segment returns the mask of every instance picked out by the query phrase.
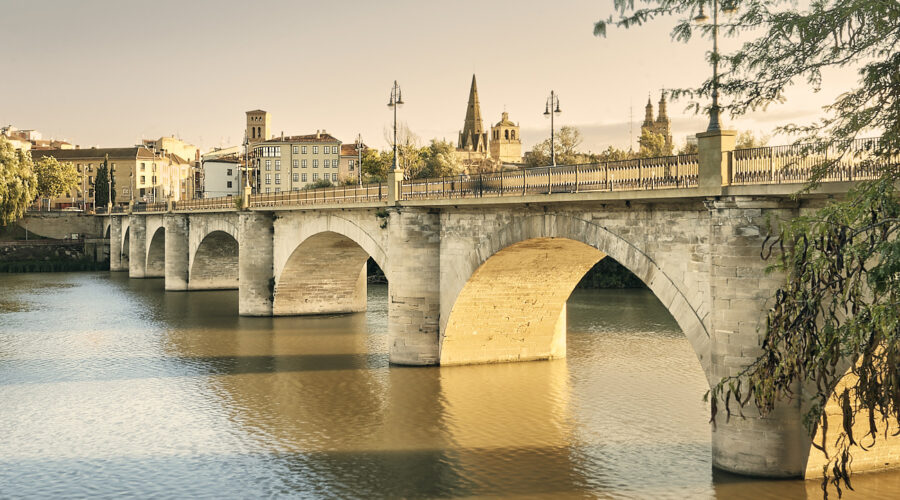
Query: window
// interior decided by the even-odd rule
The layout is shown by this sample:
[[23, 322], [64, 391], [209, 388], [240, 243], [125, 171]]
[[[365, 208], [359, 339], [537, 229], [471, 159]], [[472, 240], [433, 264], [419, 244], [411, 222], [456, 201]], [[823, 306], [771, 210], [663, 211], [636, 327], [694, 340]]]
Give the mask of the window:
[[269, 173], [265, 174], [265, 183], [267, 184], [271, 184], [271, 174], [267, 174]]
[[77, 166], [77, 170], [80, 174], [82, 171], [82, 166], [80, 163], [75, 166]]
[[329, 159], [325, 159], [323, 163], [323, 168], [329, 168], [330, 166], [330, 161]]
[[294, 182], [298, 182], [299, 180], [299, 174], [297, 173], [293, 173], [292, 176], [292, 181]]
[[116, 170], [116, 165], [117, 164], [113, 163], [111, 165], [111, 172], [113, 172], [113, 174]]
[[298, 168], [299, 166], [299, 160], [294, 159], [293, 161], [292, 159], [292, 168]]
[[348, 163], [348, 170], [352, 171], [353, 169], [354, 171], [354, 160], [349, 160]]
[[305, 159], [303, 159], [301, 163], [302, 167], [303, 168], [307, 168], [307, 160]]
[[278, 171], [280, 170], [281, 165], [281, 161], [279, 160], [275, 160], [275, 170]]
[[312, 153], [314, 154], [318, 154], [318, 146], [313, 146], [313, 150]]
[[292, 191], [298, 191], [301, 189], [298, 187], [294, 187], [293, 186]]
[[94, 178], [92, 175], [88, 177], [88, 181], [90, 185], [93, 185], [94, 183]]
[[140, 183], [142, 184], [146, 183], [146, 177], [142, 175], [141, 177], [140, 175]]
[[276, 146], [274, 149], [275, 156], [276, 156], [280, 157], [281, 155], [280, 146]]
[[232, 181], [227, 181], [227, 188], [231, 189], [232, 187]]
[[92, 164], [88, 164], [87, 166], [87, 170], [88, 172], [92, 172], [93, 171], [93, 167]]
[[336, 173], [332, 173], [332, 180], [334, 181], [338, 181], [338, 174]]
[[280, 179], [280, 174], [275, 174], [275, 185], [280, 184], [281, 178]]
[[233, 174], [233, 169], [228, 168], [226, 174], [228, 176], [232, 176]]
[[318, 168], [318, 159], [313, 159], [313, 162], [312, 167], [314, 168]]
[[275, 193], [279, 193], [281, 191], [280, 188], [281, 187], [276, 187], [275, 189]]
[[319, 174], [317, 173], [313, 173], [312, 181], [318, 181], [319, 179]]
[[145, 163], [142, 162], [140, 166], [140, 171], [143, 172], [145, 171], [145, 167], [146, 167]]
[[307, 146], [302, 146], [302, 154], [307, 154]]
[[307, 174], [302, 172], [301, 177], [302, 182], [307, 182]]
[[154, 176], [152, 176], [152, 184], [154, 184], [154, 186], [157, 182], [157, 178], [154, 174]]
[[145, 188], [141, 188], [139, 192], [139, 196], [142, 197], [144, 197], [146, 194], [146, 190]]
[[299, 149], [298, 146], [294, 145], [292, 149], [292, 153], [296, 155], [297, 154], [299, 153]]
[[265, 188], [265, 192], [266, 194], [270, 194], [271, 192], [271, 188], [267, 188], [269, 187]]
[[156, 167], [157, 167], [156, 163], [153, 163], [152, 166], [152, 172], [156, 172]]
[[269, 171], [270, 169], [271, 171], [271, 160], [266, 160], [265, 163], [265, 170]]

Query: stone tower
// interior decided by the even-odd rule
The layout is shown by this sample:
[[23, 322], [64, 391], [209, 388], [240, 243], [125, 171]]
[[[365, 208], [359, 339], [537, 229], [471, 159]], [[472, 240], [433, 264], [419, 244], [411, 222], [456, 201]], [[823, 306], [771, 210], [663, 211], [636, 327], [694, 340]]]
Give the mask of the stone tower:
[[491, 127], [490, 155], [493, 160], [501, 163], [522, 163], [521, 139], [519, 132], [520, 127], [508, 118], [508, 113], [504, 111], [500, 122]]
[[246, 136], [250, 143], [260, 142], [270, 138], [270, 116], [268, 112], [259, 109], [246, 112]]
[[460, 132], [457, 150], [482, 153], [486, 153], [488, 149], [487, 140], [487, 135], [484, 131], [480, 110], [480, 106], [476, 82], [475, 75], [473, 74], [464, 126], [463, 130]]
[[674, 148], [671, 131], [671, 121], [667, 114], [667, 103], [664, 91], [659, 102], [659, 111], [657, 116], [654, 120], [653, 113], [653, 108], [649, 95], [647, 104], [645, 108], [645, 118], [641, 128], [642, 132], [646, 130], [662, 135], [665, 140], [665, 147], [667, 154], [672, 154]]

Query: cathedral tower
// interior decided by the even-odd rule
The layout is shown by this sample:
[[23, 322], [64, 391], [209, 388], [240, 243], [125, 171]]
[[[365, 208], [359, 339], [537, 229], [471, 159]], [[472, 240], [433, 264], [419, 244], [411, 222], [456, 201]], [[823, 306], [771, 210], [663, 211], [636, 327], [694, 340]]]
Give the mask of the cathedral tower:
[[521, 139], [519, 132], [520, 127], [508, 118], [508, 113], [504, 111], [500, 122], [491, 127], [490, 154], [492, 159], [501, 163], [522, 163]]
[[473, 74], [464, 126], [459, 135], [457, 150], [483, 153], [487, 153], [487, 135], [484, 131], [480, 110], [480, 106], [476, 82], [475, 75]]
[[672, 154], [674, 148], [671, 131], [671, 121], [667, 114], [667, 103], [664, 91], [660, 98], [657, 118], [654, 119], [653, 112], [653, 107], [649, 95], [647, 104], [645, 108], [645, 119], [641, 126], [642, 134], [644, 130], [662, 135], [665, 141], [665, 150], [666, 154]]

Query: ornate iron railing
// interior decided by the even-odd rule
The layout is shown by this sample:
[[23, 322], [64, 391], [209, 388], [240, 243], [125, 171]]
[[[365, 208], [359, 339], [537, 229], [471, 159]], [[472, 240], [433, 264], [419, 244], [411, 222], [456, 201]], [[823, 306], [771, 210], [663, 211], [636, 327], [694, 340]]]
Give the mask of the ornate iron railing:
[[401, 200], [449, 198], [519, 196], [538, 194], [667, 189], [696, 187], [698, 180], [698, 154], [628, 160], [604, 163], [531, 168], [425, 179], [415, 179], [404, 181], [401, 186]]
[[387, 184], [367, 184], [362, 186], [337, 186], [333, 187], [292, 191], [285, 191], [278, 193], [250, 195], [250, 207], [264, 207], [294, 205], [355, 203], [382, 201], [387, 200]]
[[144, 203], [136, 203], [133, 207], [133, 212], [164, 212], [168, 210], [168, 204], [165, 202], [148, 202]]
[[731, 185], [802, 183], [808, 181], [818, 169], [825, 170], [822, 182], [833, 182], [866, 180], [876, 178], [881, 167], [887, 164], [889, 160], [875, 155], [880, 144], [877, 138], [854, 140], [848, 144], [827, 145], [805, 144], [740, 149], [729, 152], [729, 160], [731, 171]]
[[224, 197], [206, 198], [174, 202], [174, 210], [190, 211], [197, 210], [224, 210], [237, 208], [236, 201], [241, 198], [229, 195]]

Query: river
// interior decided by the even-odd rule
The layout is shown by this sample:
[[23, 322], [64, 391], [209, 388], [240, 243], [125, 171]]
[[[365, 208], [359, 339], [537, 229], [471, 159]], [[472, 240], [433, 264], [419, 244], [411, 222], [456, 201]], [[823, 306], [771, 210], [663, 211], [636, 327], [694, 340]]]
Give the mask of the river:
[[[0, 275], [0, 497], [173, 497], [248, 498], [289, 496], [346, 498], [519, 496], [553, 498], [822, 498], [818, 482], [749, 479], [712, 470], [707, 406], [701, 401], [706, 385], [700, 365], [675, 322], [649, 291], [641, 290], [576, 290], [568, 303], [568, 359], [551, 361], [437, 368], [390, 367], [387, 359], [387, 285], [370, 285], [368, 313], [338, 316], [266, 318], [238, 317], [236, 291], [164, 292], [162, 279], [129, 280], [124, 273], [89, 273]], [[857, 475], [850, 498], [900, 497], [900, 472]]]

